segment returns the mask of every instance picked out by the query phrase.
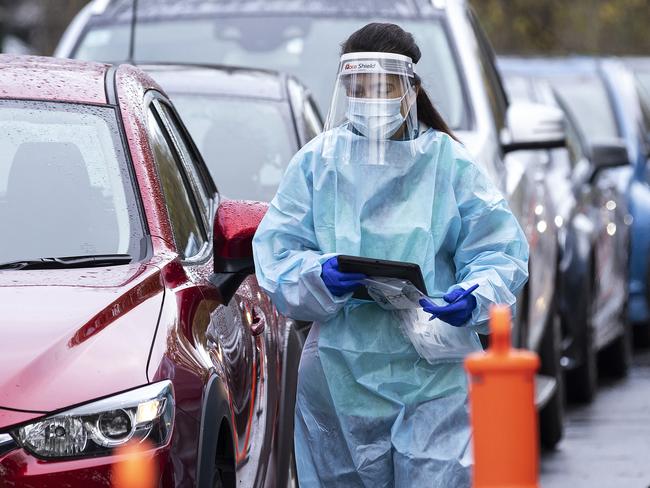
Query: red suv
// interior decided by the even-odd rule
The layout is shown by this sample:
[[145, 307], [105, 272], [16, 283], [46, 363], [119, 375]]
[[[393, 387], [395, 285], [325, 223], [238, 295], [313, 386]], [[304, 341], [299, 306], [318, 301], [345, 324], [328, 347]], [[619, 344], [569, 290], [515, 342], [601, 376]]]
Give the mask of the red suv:
[[293, 482], [292, 441], [293, 409], [300, 340], [291, 321], [279, 315], [257, 284], [253, 272], [251, 238], [267, 207], [253, 202], [222, 201], [195, 146], [166, 96], [150, 77], [130, 65], [114, 66], [44, 58], [0, 56], [0, 229], [0, 288], [2, 353], [0, 357], [0, 478], [2, 486], [57, 487], [110, 486], [113, 465], [124, 460], [115, 450], [127, 443], [146, 442], [158, 468], [159, 486], [284, 486]]

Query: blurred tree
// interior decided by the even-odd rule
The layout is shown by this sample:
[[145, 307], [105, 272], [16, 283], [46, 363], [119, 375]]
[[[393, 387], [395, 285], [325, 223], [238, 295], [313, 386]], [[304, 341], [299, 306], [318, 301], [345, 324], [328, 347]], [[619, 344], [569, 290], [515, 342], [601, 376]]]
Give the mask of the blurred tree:
[[44, 22], [40, 25], [47, 25], [47, 28], [41, 31], [38, 38], [38, 42], [35, 46], [38, 51], [48, 55], [52, 53], [65, 29], [81, 8], [89, 2], [89, 0], [31, 0], [44, 5]]
[[470, 0], [485, 29], [498, 52], [510, 54], [565, 54], [574, 53], [597, 54], [631, 54], [650, 55], [650, 37], [647, 32], [650, 21], [650, 0], [495, 0]]
[[32, 47], [35, 52], [39, 54], [48, 55], [52, 53], [65, 29], [74, 16], [90, 0], [0, 0], [0, 41], [5, 35], [10, 34], [19, 38]]
[[4, 39], [7, 33], [6, 30], [7, 22], [7, 18], [8, 12], [6, 6], [6, 0], [0, 0], [0, 53], [4, 52], [3, 51], [3, 47]]

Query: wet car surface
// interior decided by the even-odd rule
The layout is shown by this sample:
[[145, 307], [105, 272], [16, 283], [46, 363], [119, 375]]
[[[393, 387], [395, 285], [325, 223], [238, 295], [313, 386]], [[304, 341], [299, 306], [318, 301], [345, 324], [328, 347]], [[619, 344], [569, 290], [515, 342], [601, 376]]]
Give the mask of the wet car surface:
[[124, 459], [116, 450], [130, 440], [149, 443], [161, 486], [212, 485], [218, 481], [232, 487], [236, 477], [247, 484], [272, 484], [288, 477], [288, 459], [278, 461], [278, 450], [291, 452], [291, 439], [280, 435], [293, 414], [291, 385], [300, 350], [292, 323], [279, 315], [254, 279], [250, 240], [267, 206], [254, 202], [221, 201], [209, 172], [166, 95], [152, 79], [135, 67], [1, 55], [0, 123], [9, 136], [2, 141], [5, 172], [0, 173], [0, 218], [15, 230], [0, 252], [0, 295], [5, 306], [0, 324], [6, 346], [0, 378], [0, 470], [3, 486], [110, 486], [113, 467]]

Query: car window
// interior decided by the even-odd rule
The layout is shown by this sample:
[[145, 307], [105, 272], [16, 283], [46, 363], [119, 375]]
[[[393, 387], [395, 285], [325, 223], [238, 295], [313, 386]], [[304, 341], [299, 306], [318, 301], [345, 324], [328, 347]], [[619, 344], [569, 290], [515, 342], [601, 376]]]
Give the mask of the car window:
[[161, 122], [150, 106], [148, 114], [149, 137], [167, 207], [178, 252], [184, 258], [189, 258], [198, 254], [207, 240], [201, 222], [201, 218], [192, 197], [187, 178], [182, 168], [182, 164], [173, 150], [168, 136], [165, 132]]
[[211, 205], [210, 201], [211, 197], [209, 194], [200, 171], [197, 166], [201, 163], [179, 125], [178, 119], [170, 108], [166, 103], [155, 100], [154, 104], [168, 132], [171, 136], [175, 147], [183, 162], [185, 170], [189, 177], [193, 193], [200, 205], [206, 228], [211, 225], [209, 222], [211, 218], [210, 211]]
[[556, 93], [560, 96], [575, 118], [582, 131], [589, 140], [600, 138], [612, 138], [620, 135], [613, 108], [605, 87], [601, 79], [595, 74], [571, 74], [566, 75], [550, 77], [549, 81]]
[[479, 57], [482, 76], [487, 92], [489, 102], [497, 133], [505, 127], [505, 120], [508, 101], [498, 72], [494, 63], [495, 59], [493, 51], [485, 34], [473, 13], [469, 10], [468, 15], [480, 49]]
[[637, 86], [641, 105], [641, 109], [644, 123], [644, 128], [646, 131], [646, 139], [650, 144], [650, 73], [636, 73]]
[[[182, 19], [171, 21], [152, 21], [138, 25], [134, 58], [149, 62], [207, 63], [266, 68], [282, 71], [294, 76], [309, 87], [324, 113], [329, 109], [340, 53], [340, 42], [356, 30], [370, 22], [392, 20], [372, 17], [339, 18], [274, 15], [271, 22], [268, 17], [250, 15], [245, 17]], [[414, 35], [424, 55], [416, 68], [431, 98], [453, 129], [467, 129], [469, 112], [457, 63], [444, 22], [438, 18], [417, 20], [402, 20], [399, 24]], [[129, 25], [91, 25], [72, 56], [80, 59], [108, 61], [125, 60], [128, 56]]]
[[504, 81], [510, 100], [515, 100], [525, 102], [529, 102], [535, 99], [530, 80], [527, 77], [514, 75], [509, 75], [504, 77]]
[[2, 242], [0, 249], [0, 262], [47, 257], [60, 257], [117, 254], [130, 254], [139, 258], [141, 240], [144, 234], [138, 202], [123, 145], [120, 139], [115, 110], [111, 108], [54, 103], [0, 101], [0, 220]]
[[273, 198], [289, 161], [298, 149], [295, 130], [287, 102], [258, 99], [179, 94], [171, 94], [172, 98], [192, 137], [196, 143], [221, 194], [229, 198], [269, 201]]
[[637, 72], [636, 75], [637, 83], [640, 89], [641, 95], [650, 105], [650, 72]]
[[314, 102], [311, 97], [308, 97], [305, 102], [304, 107], [304, 120], [306, 141], [308, 141], [312, 139], [322, 132], [323, 126], [318, 110]]
[[567, 119], [565, 124], [566, 134], [567, 149], [569, 156], [571, 167], [575, 167], [578, 162], [585, 157], [582, 147], [580, 136], [577, 129], [574, 124]]

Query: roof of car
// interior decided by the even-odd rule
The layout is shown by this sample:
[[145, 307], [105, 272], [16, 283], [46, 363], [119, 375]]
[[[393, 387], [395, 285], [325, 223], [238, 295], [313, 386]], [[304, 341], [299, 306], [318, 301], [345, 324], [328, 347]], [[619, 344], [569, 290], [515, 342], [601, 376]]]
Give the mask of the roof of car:
[[282, 101], [286, 98], [285, 75], [274, 71], [258, 69], [213, 65], [151, 64], [138, 66], [147, 72], [170, 94], [178, 93], [216, 95], [263, 99]]
[[[365, 16], [375, 16], [398, 19], [435, 15], [441, 10], [433, 5], [445, 2], [428, 0], [249, 0], [224, 0], [220, 1], [208, 0], [138, 0], [137, 16], [138, 20], [148, 20], [183, 17], [200, 17], [214, 15], [254, 15], [262, 13], [268, 14], [323, 15], [337, 15], [341, 14]], [[113, 0], [108, 2], [104, 0], [96, 13], [96, 19], [105, 22], [128, 22], [132, 19], [133, 0]]]
[[527, 76], [536, 76], [549, 77], [562, 75], [579, 74], [597, 74], [600, 63], [599, 58], [584, 56], [558, 57], [532, 57], [500, 56], [498, 59], [498, 65], [500, 70], [508, 74], [519, 74]]
[[650, 57], [628, 57], [623, 59], [625, 64], [635, 71], [650, 72]]
[[101, 104], [106, 104], [105, 75], [108, 65], [92, 62], [58, 59], [45, 57], [10, 55], [0, 54], [0, 98], [9, 99], [24, 99]]

